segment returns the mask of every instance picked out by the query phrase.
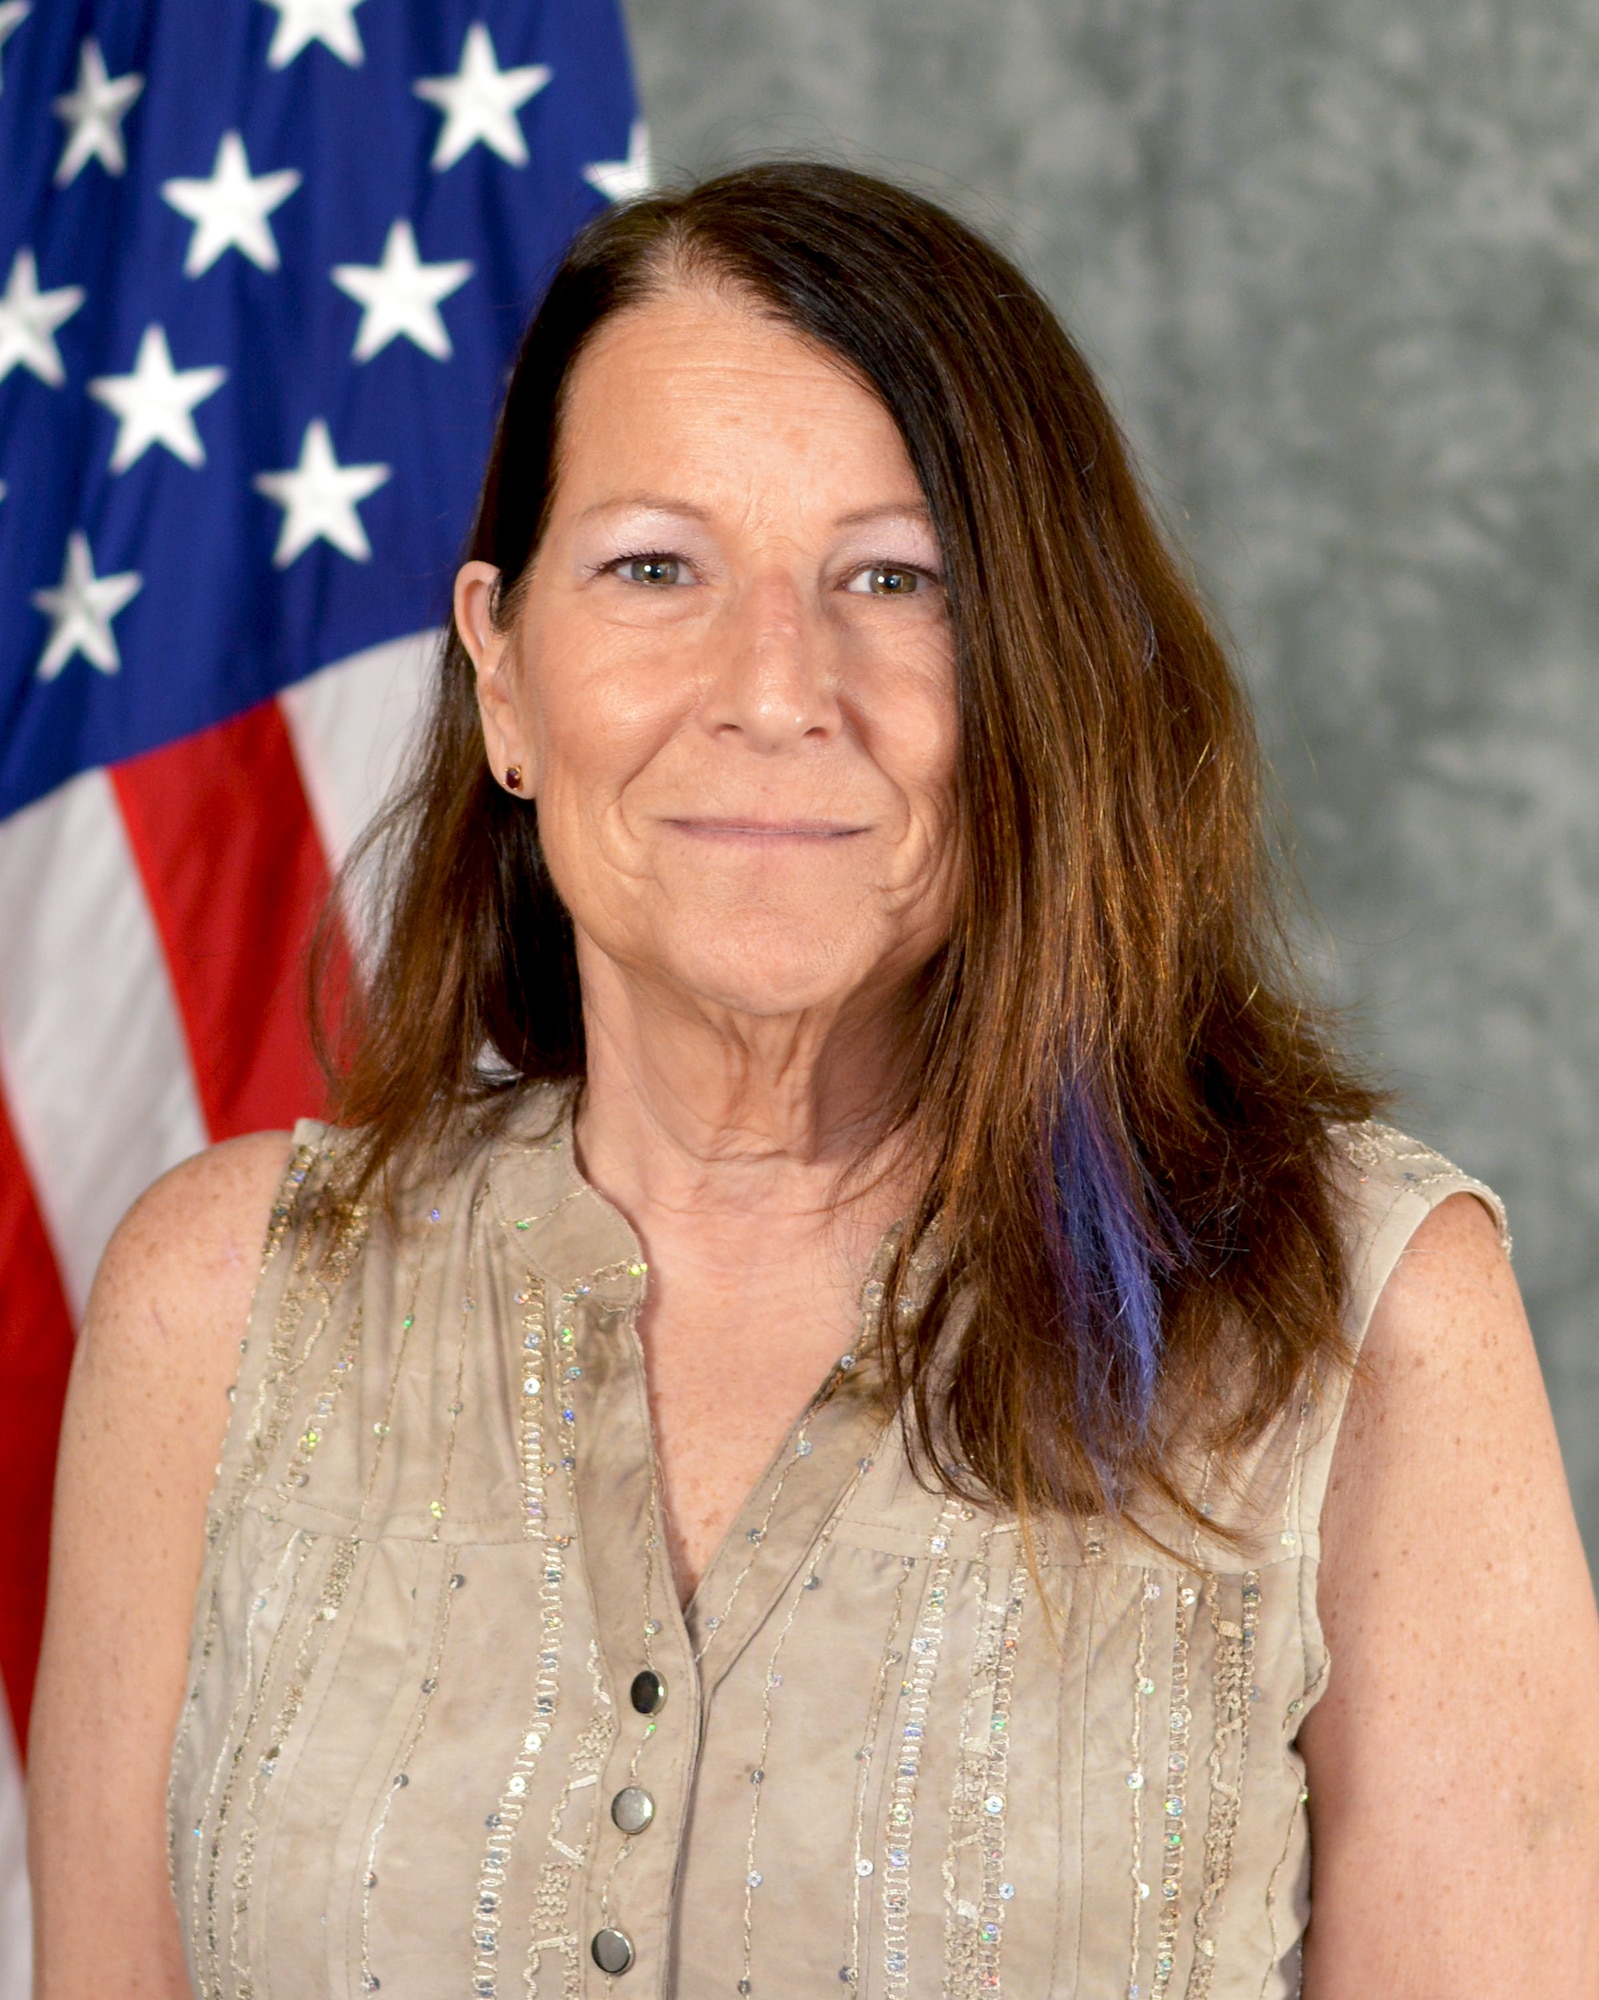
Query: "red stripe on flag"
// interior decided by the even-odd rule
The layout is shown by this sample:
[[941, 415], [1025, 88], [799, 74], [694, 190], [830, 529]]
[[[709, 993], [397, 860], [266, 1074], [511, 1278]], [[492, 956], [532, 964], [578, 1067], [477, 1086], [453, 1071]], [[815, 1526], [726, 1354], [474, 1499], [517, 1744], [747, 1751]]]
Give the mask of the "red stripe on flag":
[[[323, 1109], [325, 1092], [313, 1057], [304, 1005], [303, 954], [329, 889], [329, 875], [281, 710], [271, 701], [221, 724], [112, 768], [111, 775], [169, 966], [193, 1059], [199, 1093], [212, 1139], [285, 1125]], [[348, 977], [348, 954], [341, 940], [333, 970], [340, 983]]]
[[44, 1611], [56, 1447], [73, 1345], [71, 1320], [53, 1255], [25, 1166], [3, 1106], [0, 1102], [0, 1409], [0, 1667], [19, 1749], [25, 1748]]

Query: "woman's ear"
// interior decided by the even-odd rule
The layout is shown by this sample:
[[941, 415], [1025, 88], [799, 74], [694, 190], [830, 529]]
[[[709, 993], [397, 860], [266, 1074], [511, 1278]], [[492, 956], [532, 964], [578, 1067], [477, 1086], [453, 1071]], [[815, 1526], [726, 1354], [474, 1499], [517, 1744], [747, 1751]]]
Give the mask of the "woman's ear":
[[518, 783], [507, 787], [526, 797], [532, 793], [532, 759], [517, 710], [512, 675], [514, 656], [511, 633], [496, 626], [493, 609], [501, 573], [485, 561], [468, 561], [459, 571], [454, 586], [454, 613], [456, 629], [476, 671], [476, 690], [488, 761], [497, 781], [506, 785], [509, 770], [519, 773]]

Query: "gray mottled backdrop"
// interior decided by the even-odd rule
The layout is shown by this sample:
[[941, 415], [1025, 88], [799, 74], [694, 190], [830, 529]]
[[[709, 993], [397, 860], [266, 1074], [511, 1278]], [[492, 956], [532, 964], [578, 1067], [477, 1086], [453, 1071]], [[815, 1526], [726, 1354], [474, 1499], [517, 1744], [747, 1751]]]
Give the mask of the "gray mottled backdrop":
[[1366, 1046], [1400, 1090], [1403, 1121], [1502, 1189], [1590, 1550], [1599, 1555], [1599, 590], [1592, 554], [1599, 504], [1599, 11], [1575, 0], [1054, 0], [630, 0], [641, 88], [663, 166], [697, 171], [769, 150], [818, 151], [907, 174], [1009, 243], [1062, 309], [1112, 389], [1163, 508], [1193, 554], [1251, 678], [1310, 897], [1328, 986], [1356, 1008]]

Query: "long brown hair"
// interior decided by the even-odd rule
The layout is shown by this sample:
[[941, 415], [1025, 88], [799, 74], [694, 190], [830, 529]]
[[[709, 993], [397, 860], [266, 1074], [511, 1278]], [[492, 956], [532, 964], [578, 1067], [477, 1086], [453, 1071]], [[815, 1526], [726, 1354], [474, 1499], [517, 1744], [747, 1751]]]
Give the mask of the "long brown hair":
[[[1261, 1433], [1319, 1357], [1341, 1355], [1342, 1267], [1329, 1124], [1368, 1117], [1376, 1101], [1293, 989], [1261, 844], [1257, 754], [1246, 704], [1199, 601], [1151, 519], [1117, 426], [1082, 357], [1033, 285], [988, 243], [920, 195], [833, 165], [765, 164], [608, 211], [576, 238], [528, 330], [506, 397], [467, 553], [500, 569], [500, 619], [511, 620], [550, 502], [564, 385], [595, 328], [669, 284], [699, 277], [738, 287], [776, 320], [838, 355], [881, 399], [901, 430], [939, 533], [957, 654], [962, 887], [949, 941], [922, 977], [900, 1099], [891, 1110], [926, 1169], [907, 1244], [935, 1225], [946, 1255], [933, 1299], [910, 1312], [904, 1259], [889, 1283], [888, 1384], [925, 1473], [1030, 1511], [1116, 1507], [1137, 1489], [1192, 1507], [1175, 1470], [1178, 1428], [1227, 1453]], [[451, 629], [412, 780], [378, 831], [390, 863], [381, 945], [341, 1089], [341, 1117], [363, 1133], [365, 1172], [379, 1174], [503, 1113], [528, 1081], [582, 1077], [585, 1044], [571, 928], [541, 856], [535, 812], [505, 796], [486, 769], [469, 658]], [[958, 1351], [932, 1366], [945, 1306], [963, 1302]]]

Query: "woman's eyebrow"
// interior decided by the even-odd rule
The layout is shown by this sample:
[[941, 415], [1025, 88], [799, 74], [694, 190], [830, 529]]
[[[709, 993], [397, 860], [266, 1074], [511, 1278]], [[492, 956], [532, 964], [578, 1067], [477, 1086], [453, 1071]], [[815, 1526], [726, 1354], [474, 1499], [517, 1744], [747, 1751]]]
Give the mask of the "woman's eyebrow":
[[835, 527], [854, 527], [884, 521], [899, 521], [930, 529], [933, 524], [928, 508], [919, 503], [890, 502], [851, 511], [836, 518]]
[[645, 492], [620, 495], [596, 502], [583, 510], [577, 518], [585, 522], [609, 514], [626, 511], [637, 511], [680, 517], [704, 523], [710, 519], [710, 511], [686, 500]]
[[[641, 492], [612, 497], [594, 503], [581, 512], [577, 519], [587, 522], [612, 513], [637, 511], [707, 522], [711, 517], [710, 511], [687, 500], [649, 492]], [[932, 527], [931, 517], [925, 506], [916, 503], [886, 502], [852, 510], [835, 518], [835, 527], [847, 528], [887, 521], [898, 521], [926, 528]]]

